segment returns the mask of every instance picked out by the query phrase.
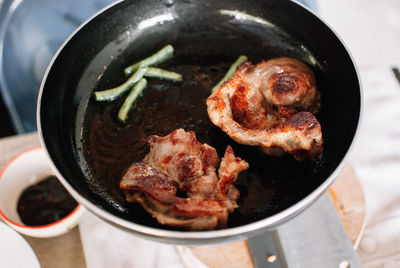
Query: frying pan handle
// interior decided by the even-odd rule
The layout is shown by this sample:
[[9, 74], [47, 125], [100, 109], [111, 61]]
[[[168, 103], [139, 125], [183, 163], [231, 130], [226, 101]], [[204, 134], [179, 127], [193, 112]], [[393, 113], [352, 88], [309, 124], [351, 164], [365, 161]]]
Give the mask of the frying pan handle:
[[259, 235], [255, 236], [248, 239], [247, 243], [253, 262], [254, 266], [258, 268], [287, 268], [286, 260], [284, 256], [279, 237], [277, 231], [267, 231]]
[[267, 231], [258, 236], [248, 239], [247, 243], [255, 266], [256, 268], [264, 267], [268, 268], [283, 267], [349, 267], [354, 268], [361, 267], [361, 262], [337, 215], [336, 211], [328, 194], [325, 193], [310, 207], [299, 215], [285, 223], [279, 226], [277, 230], [271, 231]]

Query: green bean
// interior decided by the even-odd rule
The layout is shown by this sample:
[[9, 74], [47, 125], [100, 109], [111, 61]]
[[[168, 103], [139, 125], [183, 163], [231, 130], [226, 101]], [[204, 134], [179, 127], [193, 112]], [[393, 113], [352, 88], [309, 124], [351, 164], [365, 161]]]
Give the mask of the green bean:
[[248, 60], [247, 56], [243, 55], [240, 55], [237, 60], [231, 65], [226, 74], [219, 82], [217, 85], [215, 85], [211, 92], [212, 93], [218, 88], [226, 81], [232, 77], [236, 71], [237, 67], [242, 63]]
[[147, 67], [147, 70], [145, 74], [143, 75], [146, 77], [152, 77], [167, 80], [178, 82], [179, 82], [183, 81], [182, 76], [181, 74], [158, 68], [152, 67]]
[[118, 113], [118, 118], [121, 122], [125, 123], [127, 119], [129, 111], [130, 111], [135, 101], [141, 93], [146, 86], [147, 85], [147, 81], [144, 77], [137, 82], [137, 83], [130, 92], [126, 98]]
[[125, 92], [132, 88], [143, 76], [146, 72], [147, 71], [147, 67], [140, 67], [128, 80], [119, 86], [114, 88], [102, 91], [98, 91], [94, 93], [96, 101], [112, 101], [116, 99], [122, 95]]
[[172, 56], [174, 51], [174, 48], [170, 45], [166, 45], [166, 46], [151, 56], [148, 57], [144, 59], [125, 68], [124, 71], [125, 75], [128, 76], [132, 74], [134, 72], [140, 67], [138, 66], [146, 66], [155, 65], [160, 63], [166, 60]]

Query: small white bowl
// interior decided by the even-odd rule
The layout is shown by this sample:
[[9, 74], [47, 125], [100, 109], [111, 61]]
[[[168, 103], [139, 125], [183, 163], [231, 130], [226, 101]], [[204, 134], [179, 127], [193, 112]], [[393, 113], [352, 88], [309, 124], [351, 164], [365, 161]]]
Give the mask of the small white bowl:
[[23, 152], [18, 155], [7, 164], [0, 173], [0, 218], [10, 226], [22, 234], [34, 237], [50, 237], [63, 234], [70, 230], [78, 224], [80, 218], [86, 209], [80, 204], [69, 214], [65, 217], [53, 223], [40, 226], [28, 226], [23, 223], [20, 218], [17, 211], [17, 206], [19, 198], [23, 191], [29, 186], [37, 183], [46, 177], [54, 174], [50, 166], [48, 158], [43, 148], [37, 147]]

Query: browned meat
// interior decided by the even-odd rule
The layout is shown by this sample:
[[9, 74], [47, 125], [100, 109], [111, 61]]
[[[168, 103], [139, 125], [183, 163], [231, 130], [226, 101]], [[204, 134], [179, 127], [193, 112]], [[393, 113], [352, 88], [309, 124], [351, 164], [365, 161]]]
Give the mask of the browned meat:
[[148, 155], [146, 155], [143, 161], [151, 166], [164, 172], [172, 179], [180, 185], [184, 186], [196, 178], [202, 176], [209, 171], [214, 171], [219, 164], [219, 159], [215, 149], [207, 144], [201, 144], [196, 138], [194, 131], [185, 132], [183, 129], [177, 129], [165, 137], [151, 136], [147, 139], [147, 142], [150, 146], [150, 151]]
[[228, 146], [222, 159], [218, 172], [219, 181], [218, 182], [218, 187], [216, 191], [218, 200], [226, 200], [227, 207], [229, 212], [232, 212], [237, 206], [236, 201], [239, 197], [239, 192], [233, 183], [237, 178], [240, 172], [247, 169], [249, 167], [248, 163], [237, 157], [235, 157], [233, 150], [230, 146]]
[[266, 62], [264, 61], [256, 65], [253, 70], [249, 70], [248, 75], [243, 76], [247, 83], [253, 82], [253, 84], [258, 83], [261, 84], [255, 85], [264, 95], [268, 102], [279, 107], [283, 106], [296, 108], [303, 111], [308, 111], [314, 113], [320, 109], [320, 93], [316, 90], [315, 78], [311, 69], [303, 63], [295, 59], [289, 58], [276, 58]]
[[[237, 206], [236, 202], [240, 194], [233, 184], [240, 172], [248, 168], [248, 164], [234, 155], [233, 149], [229, 145], [221, 162], [221, 163], [214, 148], [206, 144], [202, 144], [196, 140], [195, 133], [191, 131], [186, 132], [182, 129], [178, 129], [164, 137], [152, 136], [146, 140], [150, 145], [150, 151], [141, 163], [135, 163], [130, 166], [124, 175], [120, 183], [120, 188], [126, 191], [126, 198], [128, 202], [137, 202], [160, 223], [192, 230], [208, 230], [216, 228], [221, 228], [227, 223], [228, 213], [233, 211]], [[186, 192], [187, 197], [176, 197], [177, 189]], [[219, 165], [218, 176], [215, 172]]]
[[[278, 115], [273, 113], [271, 105], [267, 103], [264, 96], [260, 91], [248, 86], [245, 84], [240, 84], [235, 90], [232, 95], [230, 102], [232, 113], [233, 118], [237, 121], [241, 123], [244, 127], [251, 129], [267, 129], [271, 128], [276, 125], [281, 121]], [[272, 111], [268, 114], [267, 111]]]
[[277, 58], [254, 65], [249, 62], [244, 63], [238, 67], [234, 76], [214, 92], [207, 100], [207, 108], [209, 116], [212, 122], [219, 127], [238, 143], [262, 147], [263, 151], [268, 154], [277, 155], [288, 152], [294, 155], [296, 159], [301, 160], [307, 158], [313, 159], [322, 152], [322, 135], [321, 126], [313, 114], [320, 110], [320, 93], [316, 90], [314, 74], [308, 66], [297, 60], [289, 58]]

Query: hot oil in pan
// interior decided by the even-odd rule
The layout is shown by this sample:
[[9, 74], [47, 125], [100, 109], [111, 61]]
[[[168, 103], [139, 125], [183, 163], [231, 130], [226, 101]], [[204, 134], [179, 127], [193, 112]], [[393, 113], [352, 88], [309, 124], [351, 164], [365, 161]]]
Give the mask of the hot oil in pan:
[[[257, 148], [237, 144], [209, 120], [205, 102], [210, 93], [210, 89], [222, 78], [232, 62], [241, 54], [246, 54], [253, 63], [279, 56], [289, 56], [306, 60], [309, 55], [303, 48], [280, 31], [260, 25], [238, 23], [236, 26], [225, 20], [216, 24], [212, 23], [205, 26], [181, 24], [178, 33], [171, 42], [176, 50], [175, 56], [159, 67], [182, 73], [184, 81], [179, 84], [151, 79], [142, 97], [137, 101], [135, 110], [131, 112], [126, 126], [116, 121], [117, 113], [123, 100], [109, 104], [89, 103], [86, 127], [88, 131], [83, 143], [90, 172], [91, 179], [101, 186], [100, 196], [121, 212], [121, 216], [138, 223], [163, 228], [169, 228], [158, 224], [139, 205], [126, 203], [122, 192], [117, 185], [127, 167], [134, 162], [141, 161], [148, 152], [148, 147], [142, 141], [149, 135], [165, 136], [177, 128], [195, 131], [198, 140], [216, 148], [219, 156], [222, 157], [227, 146], [232, 145], [236, 155], [247, 161], [251, 165], [248, 170], [241, 173], [235, 184], [240, 192], [239, 207], [229, 217], [228, 227], [238, 226], [259, 220], [275, 214], [299, 201], [321, 184], [321, 169], [316, 168], [316, 163], [299, 163], [290, 156], [275, 158], [264, 155]], [[130, 62], [124, 62], [130, 55], [120, 58], [118, 69], [114, 67], [117, 77]], [[200, 27], [196, 32], [190, 27]], [[148, 55], [139, 51], [134, 53]], [[152, 40], [144, 37], [140, 40]], [[149, 46], [155, 45], [149, 41]]]
[[126, 203], [123, 194], [118, 186], [120, 180], [127, 167], [134, 162], [141, 161], [148, 152], [148, 146], [142, 143], [146, 136], [153, 135], [165, 136], [177, 128], [183, 128], [187, 131], [192, 130], [196, 133], [197, 139], [203, 143], [207, 143], [216, 148], [218, 155], [222, 158], [227, 145], [232, 145], [236, 155], [244, 159], [251, 165], [247, 171], [241, 173], [235, 184], [240, 192], [239, 207], [229, 217], [228, 227], [237, 226], [256, 221], [277, 213], [295, 203], [311, 191], [317, 182], [312, 171], [314, 163], [299, 163], [290, 156], [278, 158], [269, 157], [261, 153], [257, 148], [237, 144], [218, 128], [213, 125], [208, 117], [205, 102], [210, 93], [210, 89], [219, 81], [235, 58], [220, 56], [205, 57], [187, 56], [178, 56], [168, 62], [167, 68], [183, 74], [184, 82], [177, 84], [170, 82], [151, 79], [143, 95], [136, 103], [136, 108], [130, 114], [126, 126], [116, 121], [117, 113], [122, 101], [104, 105], [102, 104], [89, 123], [88, 139], [84, 144], [91, 174], [104, 185], [111, 195], [112, 202], [118, 203], [125, 211], [123, 217], [139, 223], [155, 226], [159, 228], [168, 228], [157, 224], [139, 205]]

